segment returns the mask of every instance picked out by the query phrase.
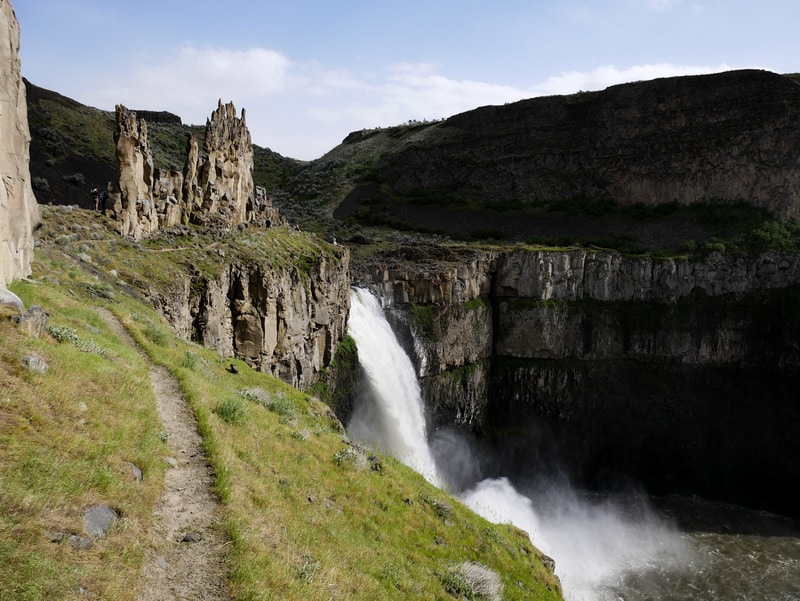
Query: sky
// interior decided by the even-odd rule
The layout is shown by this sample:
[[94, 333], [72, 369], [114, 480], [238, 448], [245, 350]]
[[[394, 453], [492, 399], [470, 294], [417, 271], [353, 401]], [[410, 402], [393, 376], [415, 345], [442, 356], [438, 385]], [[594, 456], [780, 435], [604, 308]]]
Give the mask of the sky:
[[31, 82], [97, 108], [112, 111], [118, 103], [135, 110], [166, 110], [180, 115], [184, 123], [204, 124], [220, 99], [246, 109], [246, 119], [254, 142], [291, 158], [315, 160], [336, 146], [352, 131], [444, 118], [485, 105], [498, 105], [533, 97], [603, 89], [616, 83], [755, 67], [781, 73], [800, 72], [800, 2], [793, 0], [331, 0], [135, 0], [11, 0], [21, 27], [22, 74]]

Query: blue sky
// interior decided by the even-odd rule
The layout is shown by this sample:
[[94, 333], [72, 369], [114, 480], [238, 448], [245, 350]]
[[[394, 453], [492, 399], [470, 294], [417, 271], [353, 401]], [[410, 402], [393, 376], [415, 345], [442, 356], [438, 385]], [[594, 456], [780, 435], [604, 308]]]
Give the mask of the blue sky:
[[742, 68], [761, 68], [781, 73], [800, 72], [800, 3], [795, 0], [467, 0], [331, 0], [326, 2], [306, 0], [159, 0], [11, 0], [22, 28], [22, 72], [31, 82], [100, 109], [112, 110], [118, 102], [134, 109], [166, 110], [179, 114], [186, 123], [204, 123], [219, 99], [247, 109], [247, 120], [254, 142], [290, 157], [313, 160], [335, 146], [351, 131], [427, 119], [438, 119], [488, 104], [501, 104], [535, 96], [601, 89], [617, 83], [683, 74], [707, 73]]

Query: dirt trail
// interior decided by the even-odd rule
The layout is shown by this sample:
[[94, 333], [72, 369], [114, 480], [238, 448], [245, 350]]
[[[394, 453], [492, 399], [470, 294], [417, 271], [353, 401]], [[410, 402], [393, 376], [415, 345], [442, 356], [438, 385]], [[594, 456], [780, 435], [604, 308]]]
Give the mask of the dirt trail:
[[[164, 459], [169, 463], [165, 476], [165, 488], [154, 510], [153, 540], [155, 545], [146, 559], [139, 585], [138, 601], [213, 601], [231, 599], [226, 582], [224, 539], [216, 527], [220, 514], [219, 502], [211, 491], [213, 473], [206, 460], [194, 415], [182, 396], [178, 383], [167, 370], [149, 362], [150, 378], [157, 401], [157, 409], [173, 455]], [[132, 347], [139, 348], [127, 331], [110, 311], [100, 310], [101, 315], [115, 332]]]

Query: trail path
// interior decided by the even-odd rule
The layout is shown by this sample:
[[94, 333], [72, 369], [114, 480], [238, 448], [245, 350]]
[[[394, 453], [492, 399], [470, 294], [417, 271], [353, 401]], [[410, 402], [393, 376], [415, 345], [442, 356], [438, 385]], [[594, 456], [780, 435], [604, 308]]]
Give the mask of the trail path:
[[[220, 514], [219, 503], [211, 491], [213, 473], [205, 457], [195, 417], [182, 396], [178, 383], [167, 370], [148, 361], [150, 368], [150, 378], [157, 401], [157, 409], [173, 455], [165, 459], [169, 464], [165, 477], [164, 491], [154, 510], [153, 540], [154, 547], [146, 558], [139, 584], [139, 601], [220, 601], [231, 598], [226, 584], [224, 560], [224, 539], [216, 527]], [[135, 341], [111, 312], [101, 309], [100, 314], [114, 331], [131, 346], [140, 350]]]

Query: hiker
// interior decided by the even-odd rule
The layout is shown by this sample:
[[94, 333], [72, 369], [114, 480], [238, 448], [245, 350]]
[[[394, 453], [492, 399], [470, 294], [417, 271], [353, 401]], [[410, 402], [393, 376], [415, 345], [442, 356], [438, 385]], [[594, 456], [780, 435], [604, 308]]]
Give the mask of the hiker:
[[99, 198], [99, 203], [102, 211], [106, 211], [106, 202], [108, 198], [108, 195], [106, 191], [104, 191], [100, 193]]
[[98, 208], [99, 202], [99, 192], [96, 186], [90, 191], [90, 194], [94, 202], [94, 208], [97, 212]]

